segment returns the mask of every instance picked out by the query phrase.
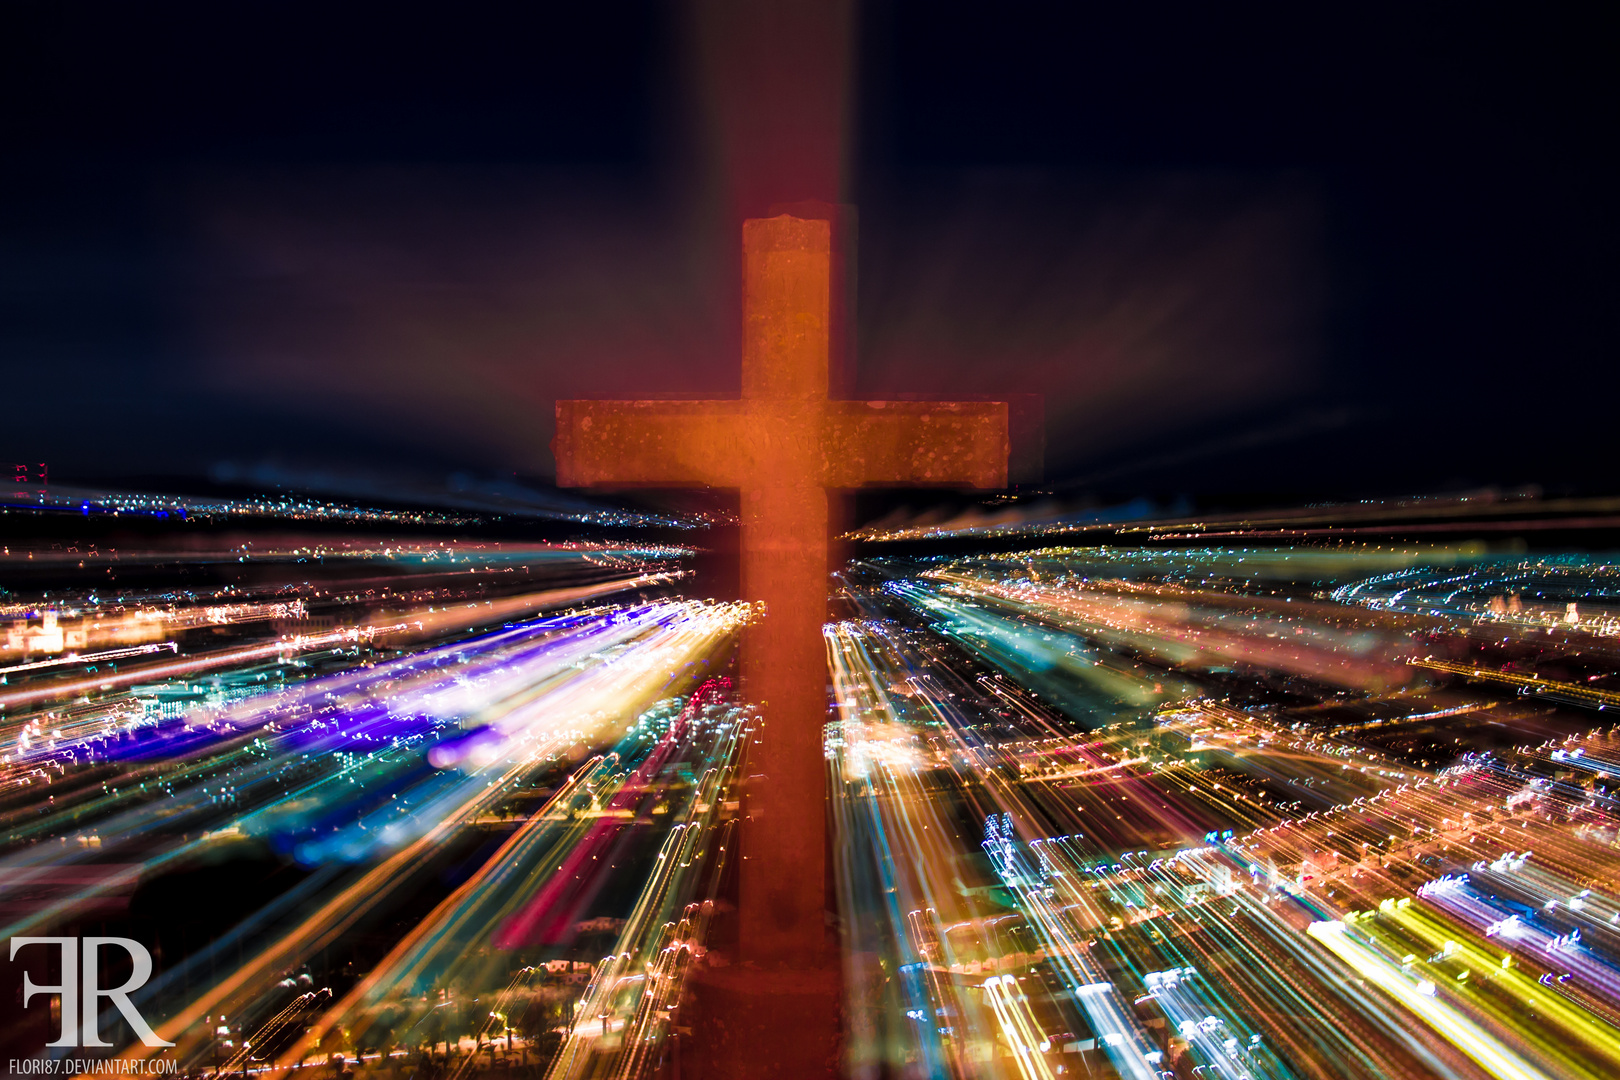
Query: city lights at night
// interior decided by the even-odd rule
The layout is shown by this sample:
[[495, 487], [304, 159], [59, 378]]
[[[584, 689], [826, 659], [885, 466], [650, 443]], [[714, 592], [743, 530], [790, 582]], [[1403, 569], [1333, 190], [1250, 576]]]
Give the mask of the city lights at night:
[[[1324, 1075], [1610, 1076], [1620, 1041], [1620, 860], [1615, 860], [1620, 743], [1602, 716], [1615, 689], [1613, 556], [1530, 557], [1474, 545], [1341, 544], [1330, 547], [1046, 547], [964, 556], [864, 556], [839, 573], [823, 638], [833, 709], [822, 731], [849, 1073], [996, 1076]], [[768, 611], [679, 598], [694, 552], [655, 545], [351, 544], [256, 546], [282, 583], [232, 586], [233, 550], [120, 552], [129, 582], [118, 595], [87, 592], [100, 564], [54, 561], [58, 638], [30, 637], [6, 675], [2, 892], [10, 937], [41, 937], [64, 923], [151, 932], [165, 964], [135, 999], [162, 1046], [126, 1048], [125, 1058], [176, 1060], [184, 1071], [270, 1073], [324, 1066], [335, 1051], [372, 1070], [422, 1060], [584, 1075], [660, 1076], [692, 1035], [693, 979], [734, 950], [749, 741], [771, 714], [745, 702], [730, 673], [738, 639]], [[211, 588], [158, 591], [176, 565], [215, 568]], [[304, 550], [348, 553], [319, 584], [299, 580]], [[208, 914], [176, 922], [159, 899], [179, 887]], [[110, 634], [99, 652], [65, 648], [76, 626]], [[132, 625], [164, 640], [150, 653], [116, 638]], [[207, 902], [210, 876], [259, 886]], [[19, 589], [13, 625], [43, 625]], [[386, 566], [393, 574], [381, 595], [357, 589]]]
[[1620, 498], [1615, 472], [1614, 167], [1606, 140], [1617, 75], [1613, 18], [1593, 5], [1534, 8], [919, 3], [914, 0], [686, 0], [452, 7], [69, 0], [0, 10], [0, 395], [0, 897], [0, 1057], [9, 1075], [267, 1080], [1607, 1080], [1620, 1075]]

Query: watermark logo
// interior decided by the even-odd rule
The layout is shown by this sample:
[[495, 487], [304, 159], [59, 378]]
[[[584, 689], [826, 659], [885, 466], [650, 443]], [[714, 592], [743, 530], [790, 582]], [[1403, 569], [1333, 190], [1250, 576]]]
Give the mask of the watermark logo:
[[[97, 1024], [101, 999], [108, 999], [147, 1047], [167, 1047], [175, 1044], [159, 1039], [130, 1000], [130, 994], [146, 984], [153, 972], [153, 961], [147, 949], [135, 940], [119, 937], [12, 937], [9, 958], [15, 961], [19, 949], [36, 945], [55, 946], [60, 949], [62, 980], [61, 985], [37, 985], [25, 971], [23, 983], [23, 1007], [36, 995], [60, 995], [61, 1035], [49, 1047], [109, 1047], [113, 1045], [100, 1038]], [[128, 952], [132, 963], [132, 973], [123, 986], [103, 989], [100, 984], [100, 958], [102, 946], [114, 946]]]
[[63, 1058], [57, 1059], [28, 1058], [9, 1060], [9, 1074], [40, 1077], [86, 1076], [100, 1077], [155, 1076], [166, 1077], [178, 1075], [179, 1061], [171, 1059], [133, 1060], [118, 1058], [104, 1059], [100, 1058], [86, 1059]]

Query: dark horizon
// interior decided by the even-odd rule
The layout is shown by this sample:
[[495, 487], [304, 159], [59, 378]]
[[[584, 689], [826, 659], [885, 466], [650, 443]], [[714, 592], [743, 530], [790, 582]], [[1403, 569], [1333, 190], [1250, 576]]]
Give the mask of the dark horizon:
[[[1510, 14], [1445, 8], [1080, 11], [1048, 5], [981, 10], [898, 3], [862, 6], [847, 195], [860, 207], [857, 395], [1045, 395], [1046, 486], [1074, 499], [1249, 503], [1535, 486], [1549, 493], [1613, 493], [1605, 459], [1616, 340], [1609, 316], [1612, 166], [1598, 148], [1614, 100], [1613, 21], [1577, 7]], [[512, 14], [491, 6], [412, 23], [394, 9], [167, 5], [15, 5], [8, 9], [0, 338], [11, 412], [0, 460], [48, 462], [53, 480], [98, 482], [259, 472], [544, 478], [550, 471], [551, 400], [736, 392], [733, 257], [690, 57], [692, 25], [675, 5]]]

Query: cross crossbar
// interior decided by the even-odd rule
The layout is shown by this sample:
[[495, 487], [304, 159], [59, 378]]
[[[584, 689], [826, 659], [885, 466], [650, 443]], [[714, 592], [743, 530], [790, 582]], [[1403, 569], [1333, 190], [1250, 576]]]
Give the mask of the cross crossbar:
[[765, 606], [765, 617], [747, 632], [741, 659], [744, 692], [761, 708], [762, 722], [749, 751], [741, 879], [741, 949], [745, 960], [810, 965], [821, 961], [824, 941], [825, 781], [820, 734], [827, 712], [825, 648], [821, 637], [828, 597], [828, 491], [872, 485], [1000, 488], [1007, 483], [1008, 405], [1001, 402], [846, 401], [829, 399], [831, 223], [783, 215], [744, 222], [744, 324], [741, 398], [709, 401], [559, 401], [554, 449], [559, 485], [587, 487], [708, 486], [741, 490], [742, 593]]

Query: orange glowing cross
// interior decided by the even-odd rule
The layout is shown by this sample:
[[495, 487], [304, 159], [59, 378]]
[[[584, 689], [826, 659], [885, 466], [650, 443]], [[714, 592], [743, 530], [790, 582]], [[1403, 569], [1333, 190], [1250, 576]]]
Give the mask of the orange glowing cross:
[[748, 631], [740, 661], [744, 692], [760, 706], [763, 726], [751, 747], [741, 874], [741, 951], [748, 961], [799, 966], [820, 961], [824, 934], [825, 769], [820, 735], [826, 719], [826, 655], [822, 637], [828, 598], [828, 490], [872, 485], [1005, 487], [1008, 461], [1008, 406], [1004, 403], [842, 401], [829, 399], [831, 223], [786, 215], [744, 222], [744, 322], [741, 399], [705, 401], [559, 401], [554, 449], [560, 486], [714, 486], [741, 490], [741, 587], [744, 598], [764, 603], [767, 615]]

